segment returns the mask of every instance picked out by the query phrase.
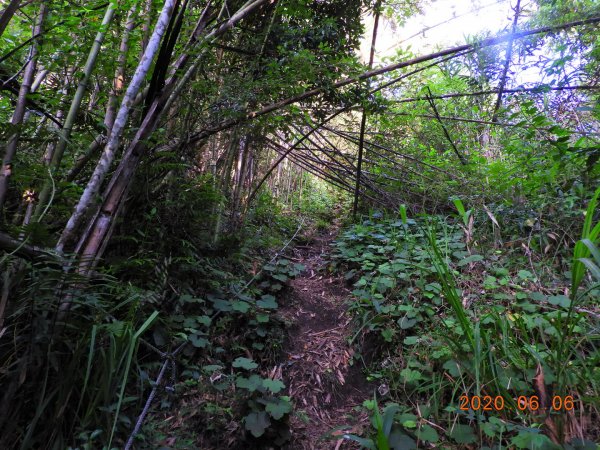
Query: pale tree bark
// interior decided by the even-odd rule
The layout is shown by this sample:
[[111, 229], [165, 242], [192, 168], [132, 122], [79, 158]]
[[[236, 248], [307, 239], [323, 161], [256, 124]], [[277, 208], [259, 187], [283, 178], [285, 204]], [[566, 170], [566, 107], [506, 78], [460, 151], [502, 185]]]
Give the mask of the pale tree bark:
[[[21, 85], [19, 92], [16, 106], [11, 121], [11, 125], [17, 128], [9, 138], [2, 161], [2, 166], [0, 170], [0, 214], [3, 209], [8, 187], [8, 182], [12, 172], [12, 161], [16, 153], [20, 134], [19, 126], [23, 123], [26, 109], [27, 96], [30, 92], [31, 86], [34, 79], [39, 45], [37, 40], [33, 40]], [[47, 10], [47, 5], [42, 3], [39, 10], [37, 19], [33, 29], [33, 36], [41, 33]]]
[[152, 17], [152, 0], [145, 0], [145, 1], [141, 15], [144, 19], [142, 27], [142, 33], [140, 53], [140, 59], [142, 58], [146, 50], [149, 41], [150, 35], [150, 28]]
[[[113, 229], [115, 219], [119, 214], [122, 208], [126, 193], [135, 174], [138, 165], [146, 150], [145, 140], [152, 134], [164, 112], [168, 110], [181, 93], [183, 89], [203, 60], [203, 51], [180, 79], [175, 78], [179, 70], [174, 71], [172, 76], [167, 82], [162, 95], [156, 98], [149, 107], [145, 117], [136, 134], [122, 158], [105, 191], [102, 204], [88, 222], [75, 250], [81, 257], [83, 272], [100, 257]], [[269, 0], [257, 0], [248, 2], [244, 5], [226, 21], [220, 24], [213, 30], [201, 38], [198, 38], [190, 50], [195, 50], [203, 44], [212, 42]], [[71, 238], [77, 222], [73, 221], [63, 233], [57, 249], [62, 251], [65, 245]], [[176, 66], [184, 63], [188, 58], [178, 58]], [[84, 209], [82, 209], [77, 221], [81, 220]], [[87, 205], [91, 203], [88, 198]], [[199, 23], [203, 20], [201, 16]]]
[[4, 10], [0, 14], [0, 37], [1, 37], [13, 16], [18, 9], [21, 2], [20, 0], [11, 0]]
[[[70, 139], [74, 124], [77, 117], [94, 68], [109, 26], [115, 13], [115, 3], [109, 3], [101, 25], [101, 29], [96, 35], [83, 70], [83, 75], [71, 103], [69, 111], [65, 119], [62, 129], [59, 134], [59, 140], [52, 153], [49, 165], [51, 173], [55, 173], [60, 166], [66, 147]], [[34, 215], [34, 220], [37, 220], [45, 207], [51, 192], [53, 183], [47, 178], [41, 191]]]
[[[89, 161], [96, 156], [101, 149], [107, 142], [107, 136], [99, 133], [89, 145], [84, 154], [79, 156], [63, 180], [70, 182], [74, 180], [83, 170]], [[138, 94], [132, 106], [135, 107], [139, 105], [145, 98], [147, 89], [144, 90]], [[105, 124], [107, 123], [105, 115]], [[108, 131], [113, 128], [111, 124], [111, 127]]]
[[32, 84], [31, 88], [31, 92], [35, 92], [38, 89], [45, 78], [50, 71], [41, 67], [39, 72], [36, 76]]
[[238, 159], [238, 163], [236, 173], [236, 179], [234, 183], [233, 198], [231, 211], [232, 217], [232, 223], [235, 228], [241, 225], [241, 210], [240, 206], [243, 189], [243, 187], [246, 182], [247, 170], [249, 162], [250, 144], [250, 135], [244, 135], [240, 140], [239, 145], [240, 149]]
[[71, 237], [82, 220], [86, 211], [99, 191], [102, 183], [113, 161], [133, 103], [150, 68], [153, 60], [160, 46], [161, 40], [167, 28], [176, 0], [166, 0], [146, 49], [127, 89], [123, 99], [106, 145], [99, 161], [75, 209], [66, 226], [56, 247], [59, 253], [63, 251], [65, 242]]

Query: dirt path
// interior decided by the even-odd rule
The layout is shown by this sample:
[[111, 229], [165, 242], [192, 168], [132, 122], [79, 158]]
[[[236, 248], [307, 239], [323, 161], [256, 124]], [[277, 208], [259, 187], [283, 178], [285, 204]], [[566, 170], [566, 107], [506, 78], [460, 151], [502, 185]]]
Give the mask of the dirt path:
[[[295, 406], [295, 413], [291, 420], [292, 441], [288, 448], [293, 450], [316, 449], [344, 449], [355, 448], [349, 441], [321, 439], [331, 429], [346, 425], [344, 432], [360, 432], [362, 427], [368, 423], [366, 415], [356, 408], [366, 399], [372, 397], [372, 387], [367, 382], [358, 363], [352, 364], [353, 349], [347, 343], [352, 332], [350, 323], [351, 319], [346, 310], [345, 301], [351, 296], [342, 278], [327, 272], [324, 259], [330, 252], [329, 246], [335, 236], [336, 230], [315, 236], [310, 245], [297, 247], [294, 251], [296, 259], [301, 261], [306, 267], [306, 271], [290, 283], [292, 290], [281, 312], [283, 316], [293, 324], [290, 329], [284, 355], [287, 360], [283, 364], [283, 377]], [[338, 431], [335, 435], [341, 435], [344, 431]]]

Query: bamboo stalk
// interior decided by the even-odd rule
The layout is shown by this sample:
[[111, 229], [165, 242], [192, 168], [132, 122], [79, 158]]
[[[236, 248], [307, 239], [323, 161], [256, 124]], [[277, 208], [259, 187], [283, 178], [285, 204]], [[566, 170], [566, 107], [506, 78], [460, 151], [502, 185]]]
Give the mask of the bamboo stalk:
[[162, 37], [166, 31], [176, 0], [166, 0], [146, 49], [126, 91], [105, 148], [92, 176], [85, 189], [56, 246], [57, 252], [62, 253], [65, 243], [71, 238], [82, 219], [84, 214], [98, 191], [114, 159], [122, 133], [125, 128], [131, 107], [149, 70], [155, 55], [158, 51]]
[[[70, 139], [74, 124], [77, 117], [102, 45], [116, 9], [116, 3], [111, 2], [107, 8], [100, 29], [96, 35], [83, 70], [83, 75], [72, 100], [69, 110], [59, 135], [59, 140], [53, 152], [49, 166], [51, 173], [54, 174], [59, 168], [67, 145]], [[39, 196], [39, 200], [35, 210], [33, 220], [37, 221], [45, 207], [51, 192], [53, 183], [49, 177], [45, 182]]]
[[21, 0], [11, 0], [3, 11], [0, 15], [0, 37], [1, 37], [13, 16], [20, 6]]
[[[592, 18], [570, 22], [555, 26], [548, 26], [520, 32], [513, 34], [507, 34], [483, 40], [473, 44], [466, 44], [404, 61], [368, 71], [356, 76], [336, 82], [332, 86], [315, 88], [298, 95], [270, 104], [258, 110], [249, 111], [239, 118], [231, 119], [221, 122], [194, 134], [190, 138], [191, 142], [202, 140], [217, 132], [225, 130], [238, 124], [278, 110], [284, 107], [321, 94], [330, 89], [336, 89], [365, 80], [396, 70], [447, 56], [444, 61], [448, 60], [454, 57], [462, 56], [466, 52], [471, 52], [477, 49], [493, 46], [506, 42], [509, 38], [519, 39], [538, 34], [559, 31], [579, 26], [600, 23], [600, 17], [592, 17]], [[384, 84], [386, 87], [404, 78], [404, 76]], [[343, 107], [337, 114], [348, 110], [352, 107]], [[370, 92], [381, 90], [384, 86], [380, 86]], [[438, 60], [434, 65], [442, 62]]]
[[[29, 93], [34, 79], [39, 45], [38, 41], [34, 40], [31, 47], [27, 65], [24, 72], [23, 80], [20, 87], [16, 106], [11, 121], [11, 125], [17, 129], [9, 137], [2, 160], [2, 166], [0, 172], [0, 215], [3, 209], [8, 189], [8, 182], [12, 172], [12, 162], [17, 150], [20, 134], [18, 126], [22, 124], [25, 116], [27, 97]], [[39, 9], [38, 16], [34, 25], [32, 35], [40, 34], [42, 29], [47, 12], [47, 5], [42, 3]]]
[[[364, 139], [367, 116], [366, 108], [363, 105], [360, 127], [360, 131], [358, 147], [358, 156], [356, 172], [356, 182], [354, 194], [354, 199], [352, 211], [352, 216], [355, 221], [357, 215], [359, 198], [362, 169], [364, 145]], [[380, 10], [381, 0], [378, 0], [375, 6], [375, 17], [368, 67], [370, 71], [373, 65], [380, 14]]]

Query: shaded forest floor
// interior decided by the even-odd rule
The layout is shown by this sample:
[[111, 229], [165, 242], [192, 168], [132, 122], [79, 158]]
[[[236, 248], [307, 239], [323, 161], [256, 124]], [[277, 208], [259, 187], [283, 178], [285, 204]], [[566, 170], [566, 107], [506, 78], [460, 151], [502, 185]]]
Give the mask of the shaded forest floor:
[[368, 424], [368, 418], [364, 411], [357, 407], [372, 396], [372, 388], [363, 374], [359, 363], [353, 360], [353, 349], [349, 343], [352, 333], [351, 320], [346, 303], [350, 295], [342, 276], [330, 273], [326, 266], [331, 244], [337, 232], [337, 226], [328, 231], [316, 233], [307, 245], [300, 245], [294, 248], [294, 259], [306, 266], [306, 270], [291, 282], [291, 290], [280, 313], [291, 324], [284, 348], [284, 356], [287, 360], [282, 362], [282, 375], [290, 396], [295, 406], [290, 422], [292, 437], [289, 449], [332, 449], [349, 448], [353, 444], [334, 437], [347, 432], [360, 433], [362, 426]]
[[[596, 345], [572, 352], [566, 388], [560, 389], [556, 373], [562, 367], [560, 334], [554, 332], [557, 316], [569, 326], [578, 327], [573, 339], [564, 341], [564, 346], [577, 346], [598, 327], [590, 314], [567, 315], [570, 303], [564, 258], [537, 256], [528, 249], [492, 246], [488, 241], [468, 249], [464, 230], [442, 218], [429, 227], [392, 218], [364, 221], [341, 230], [336, 222], [323, 224], [328, 230], [319, 232], [312, 225], [278, 263], [264, 265], [264, 271], [277, 274], [278, 266], [291, 276], [274, 280], [287, 283], [277, 290], [277, 309], [271, 304], [273, 329], [265, 340], [263, 333], [258, 343], [271, 348], [260, 361], [260, 352], [248, 352], [245, 361], [259, 360], [255, 367], [286, 403], [286, 416], [273, 417], [262, 435], [251, 434], [254, 424], [248, 418], [260, 417], [266, 396], [253, 392], [250, 402], [244, 389], [249, 370], [235, 372], [237, 403], [231, 402], [232, 394], [225, 383], [219, 393], [200, 380], [188, 393], [190, 414], [179, 414], [168, 434], [184, 447], [177, 426], [191, 431], [192, 417], [202, 419], [201, 431], [194, 430], [189, 442], [204, 443], [199, 448], [236, 448], [308, 450], [358, 448], [356, 441], [372, 443], [378, 414], [394, 421], [384, 437], [395, 447], [420, 448], [441, 445], [448, 449], [505, 444], [509, 448], [557, 448], [558, 443], [593, 444], [585, 439], [597, 439], [597, 404], [591, 386], [595, 386]], [[467, 397], [481, 373], [493, 397], [517, 406], [500, 407], [484, 416], [478, 430], [469, 409], [458, 408], [459, 396]], [[559, 406], [547, 421], [535, 408], [519, 407], [518, 398], [540, 398], [547, 404], [562, 395], [577, 404], [579, 417]], [[473, 335], [475, 329], [481, 334], [487, 358], [481, 358], [482, 349], [450, 344], [464, 341], [466, 331]], [[548, 356], [543, 361], [528, 356], [526, 342], [539, 342]], [[590, 308], [597, 308], [597, 294], [575, 298]], [[589, 375], [590, 384], [577, 384], [576, 371]], [[551, 431], [575, 423], [578, 427], [566, 428], [562, 437]], [[363, 370], [364, 356], [369, 366], [369, 382]], [[225, 375], [220, 371], [209, 379], [212, 384]], [[375, 390], [380, 392], [383, 402], [372, 401]], [[502, 336], [503, 346], [488, 345]], [[242, 420], [237, 417], [249, 411], [247, 405], [255, 409]], [[352, 345], [357, 334], [362, 348]], [[458, 323], [460, 313], [468, 320]], [[472, 364], [475, 355], [479, 355], [477, 365]], [[553, 381], [545, 383], [544, 373]], [[449, 256], [444, 260], [440, 248]]]

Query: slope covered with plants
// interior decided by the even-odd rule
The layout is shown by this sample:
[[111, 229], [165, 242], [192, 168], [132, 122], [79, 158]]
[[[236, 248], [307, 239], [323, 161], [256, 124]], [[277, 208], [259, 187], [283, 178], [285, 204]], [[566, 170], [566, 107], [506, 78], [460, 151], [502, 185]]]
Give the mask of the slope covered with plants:
[[[599, 389], [600, 169], [599, 39], [600, 7], [596, 1], [513, 0], [510, 25], [496, 34], [477, 35], [427, 54], [411, 48], [408, 41], [382, 59], [378, 40], [383, 22], [399, 27], [437, 5], [425, 0], [384, 1], [252, 0], [247, 1], [123, 0], [113, 2], [8, 0], [0, 11], [0, 448], [377, 448], [595, 448], [600, 439]], [[364, 40], [372, 51], [362, 61], [357, 51]]]

